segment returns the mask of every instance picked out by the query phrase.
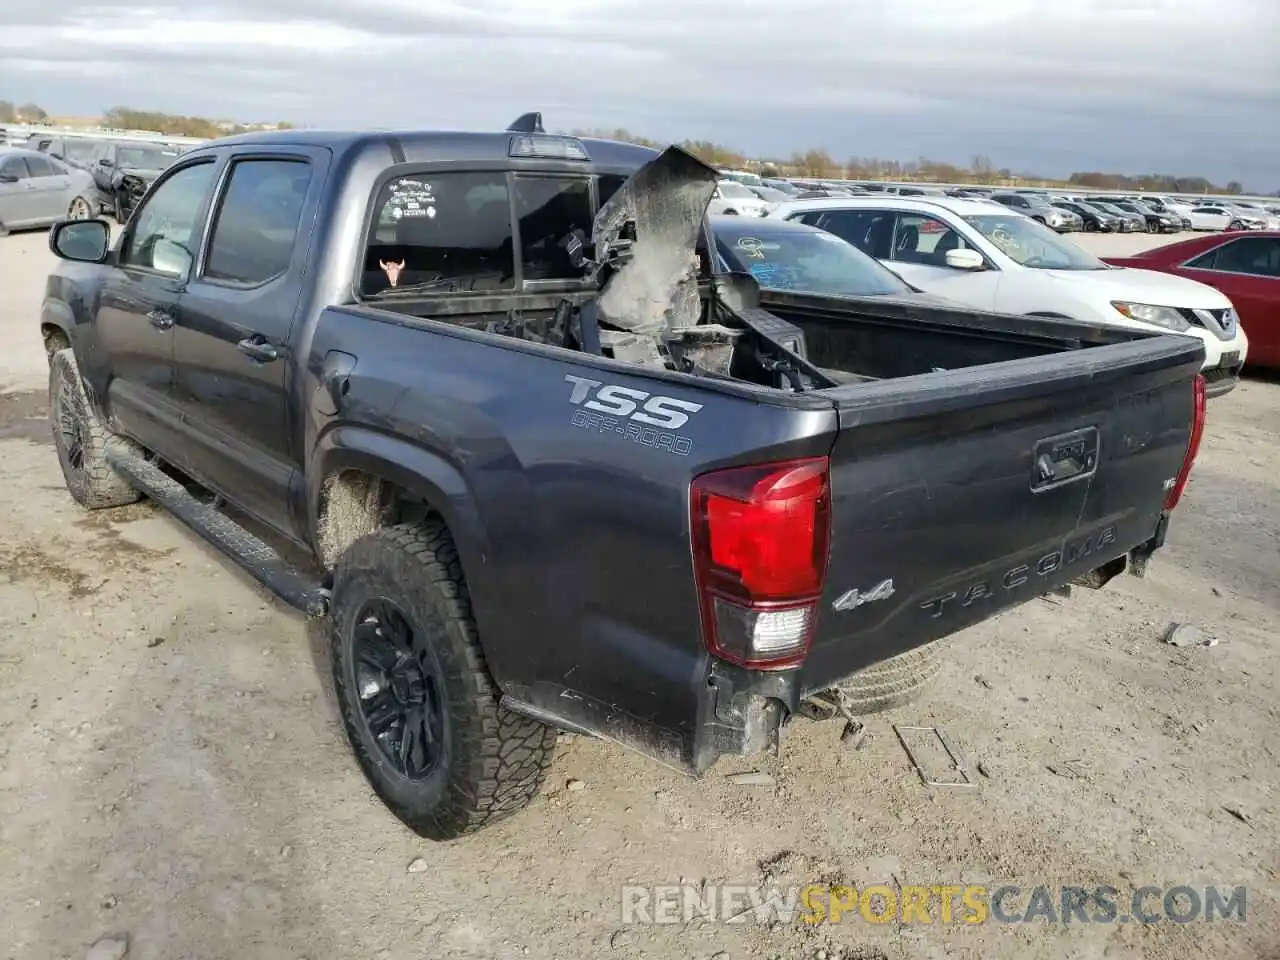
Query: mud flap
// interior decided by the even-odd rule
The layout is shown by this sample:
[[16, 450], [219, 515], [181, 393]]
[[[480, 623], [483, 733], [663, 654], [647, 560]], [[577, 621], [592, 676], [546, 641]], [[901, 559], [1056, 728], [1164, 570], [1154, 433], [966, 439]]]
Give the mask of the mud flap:
[[[626, 181], [599, 211], [593, 223], [592, 237], [597, 264], [614, 261], [629, 246], [629, 255], [603, 286], [598, 303], [602, 322], [637, 335], [659, 337], [664, 331], [697, 324], [699, 313], [695, 251], [708, 206], [716, 187], [718, 172], [679, 147], [670, 146]], [[622, 237], [628, 224], [634, 224], [634, 241]]]

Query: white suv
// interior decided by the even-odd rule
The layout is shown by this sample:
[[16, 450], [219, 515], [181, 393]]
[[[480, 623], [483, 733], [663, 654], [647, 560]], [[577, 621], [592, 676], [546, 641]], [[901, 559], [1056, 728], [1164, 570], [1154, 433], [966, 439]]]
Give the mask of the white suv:
[[917, 288], [944, 298], [994, 312], [1059, 317], [1134, 329], [1172, 331], [1198, 337], [1205, 345], [1204, 369], [1218, 372], [1209, 385], [1210, 396], [1223, 395], [1234, 387], [1247, 353], [1247, 340], [1230, 301], [1218, 290], [1191, 280], [1158, 272], [1109, 265], [1048, 228], [1015, 211], [972, 200], [946, 197], [881, 197], [826, 198], [785, 202], [768, 211], [768, 217], [800, 221], [832, 232], [884, 263]]

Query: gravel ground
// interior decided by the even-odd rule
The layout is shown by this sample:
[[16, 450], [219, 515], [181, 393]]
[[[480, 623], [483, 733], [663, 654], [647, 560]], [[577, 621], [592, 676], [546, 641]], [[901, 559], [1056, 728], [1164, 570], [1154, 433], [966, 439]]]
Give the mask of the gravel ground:
[[[0, 239], [0, 443], [0, 681], [0, 957], [84, 957], [99, 937], [128, 935], [131, 958], [563, 958], [1005, 958], [1280, 958], [1280, 849], [1276, 631], [1280, 613], [1280, 383], [1251, 380], [1211, 406], [1209, 431], [1187, 495], [1147, 579], [1125, 578], [1057, 605], [1038, 600], [955, 637], [942, 680], [927, 701], [871, 721], [863, 749], [840, 748], [838, 724], [797, 724], [779, 756], [758, 765], [726, 765], [698, 784], [604, 743], [566, 737], [543, 795], [518, 818], [465, 841], [436, 846], [410, 835], [371, 795], [347, 750], [328, 691], [318, 633], [149, 504], [88, 515], [66, 496], [44, 419], [46, 366], [35, 326], [48, 255], [42, 233]], [[622, 886], [699, 883], [816, 882], [914, 884], [1114, 885], [1122, 894], [1143, 885], [1248, 886], [1245, 923], [1065, 924], [872, 924], [855, 916], [837, 925], [718, 923], [622, 926]], [[939, 725], [980, 770], [974, 789], [925, 788], [913, 771], [889, 724]], [[1171, 622], [1193, 623], [1221, 639], [1213, 648], [1177, 648], [1161, 641]], [[1101, 254], [1123, 254], [1154, 241], [1143, 236], [1083, 238]], [[773, 782], [749, 787], [725, 778], [744, 769], [766, 772]]]

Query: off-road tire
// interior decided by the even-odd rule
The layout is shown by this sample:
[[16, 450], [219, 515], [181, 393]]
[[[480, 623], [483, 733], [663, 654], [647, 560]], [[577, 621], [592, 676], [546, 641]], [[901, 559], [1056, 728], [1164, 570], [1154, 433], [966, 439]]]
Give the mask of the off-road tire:
[[[539, 791], [554, 753], [558, 733], [552, 728], [502, 708], [480, 644], [456, 547], [444, 523], [431, 519], [421, 525], [404, 524], [386, 528], [357, 540], [341, 555], [335, 567], [331, 606], [331, 660], [338, 703], [346, 733], [362, 770], [380, 798], [412, 831], [434, 840], [450, 840], [495, 823], [523, 809]], [[444, 751], [439, 764], [425, 779], [413, 780], [396, 770], [383, 754], [362, 715], [356, 687], [354, 636], [357, 620], [366, 602], [386, 597], [424, 634], [442, 691]]]
[[69, 347], [55, 351], [50, 360], [49, 413], [54, 444], [68, 491], [82, 507], [93, 510], [122, 506], [136, 502], [143, 496], [112, 468], [106, 458], [108, 446], [117, 446], [141, 453], [131, 442], [115, 435], [105, 426], [80, 375], [73, 351]]
[[851, 711], [856, 714], [871, 714], [907, 704], [917, 699], [936, 679], [941, 670], [940, 641], [934, 641], [867, 667], [838, 684], [838, 688], [844, 693]]

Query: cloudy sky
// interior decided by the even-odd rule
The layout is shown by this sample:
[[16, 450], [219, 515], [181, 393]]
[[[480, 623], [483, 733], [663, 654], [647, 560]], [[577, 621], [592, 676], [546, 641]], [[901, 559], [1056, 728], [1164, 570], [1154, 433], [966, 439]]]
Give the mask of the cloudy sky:
[[658, 139], [707, 138], [761, 156], [818, 145], [839, 158], [870, 155], [908, 160], [921, 156], [964, 163], [981, 152], [999, 166], [1060, 176], [1080, 169], [1205, 175], [1221, 183], [1235, 179], [1256, 190], [1280, 191], [1280, 0], [734, 0], [469, 0], [0, 0], [0, 99], [36, 101], [54, 114], [94, 115], [114, 105], [247, 120], [289, 120], [312, 126], [487, 128], [505, 124], [525, 110], [540, 109], [549, 128], [622, 126]]

